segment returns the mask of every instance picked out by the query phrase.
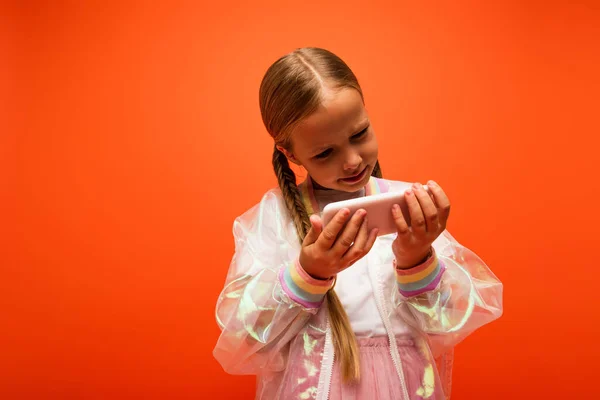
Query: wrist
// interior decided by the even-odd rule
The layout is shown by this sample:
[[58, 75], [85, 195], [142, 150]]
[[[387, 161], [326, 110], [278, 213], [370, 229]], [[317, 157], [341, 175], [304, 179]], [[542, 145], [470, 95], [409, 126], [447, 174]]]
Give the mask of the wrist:
[[333, 277], [323, 273], [319, 268], [314, 268], [314, 264], [309, 263], [303, 258], [301, 253], [297, 261], [300, 268], [313, 279], [326, 281], [332, 279]]
[[313, 279], [325, 281], [332, 279], [333, 279], [333, 276], [327, 276], [321, 272], [316, 272], [309, 268], [304, 267], [302, 263], [303, 262], [299, 262], [299, 265], [309, 277], [313, 278]]
[[410, 269], [422, 264], [428, 260], [432, 256], [433, 252], [433, 247], [429, 246], [428, 248], [422, 251], [416, 252], [412, 254], [402, 255], [395, 255], [395, 265], [397, 269]]
[[404, 269], [396, 267], [394, 259], [395, 272], [398, 288], [400, 293], [403, 297], [408, 298], [427, 292], [434, 290], [440, 284], [445, 268], [444, 264], [438, 258], [434, 249], [431, 254], [423, 263], [409, 268]]
[[332, 289], [335, 283], [335, 277], [328, 280], [315, 279], [309, 276], [307, 272], [302, 267], [297, 259], [280, 269], [279, 278], [283, 291], [287, 294], [290, 299], [308, 309], [319, 308], [327, 292]]

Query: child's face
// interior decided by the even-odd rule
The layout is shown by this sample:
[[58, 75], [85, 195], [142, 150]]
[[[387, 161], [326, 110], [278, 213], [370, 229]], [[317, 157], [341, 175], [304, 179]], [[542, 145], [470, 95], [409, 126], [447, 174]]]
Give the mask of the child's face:
[[308, 173], [317, 184], [324, 187], [349, 192], [355, 192], [367, 184], [378, 157], [378, 145], [365, 108], [359, 93], [353, 89], [345, 88], [338, 91], [330, 91], [326, 93], [324, 101], [316, 112], [303, 120], [294, 130], [291, 137], [292, 151], [286, 153], [291, 160], [305, 167]]

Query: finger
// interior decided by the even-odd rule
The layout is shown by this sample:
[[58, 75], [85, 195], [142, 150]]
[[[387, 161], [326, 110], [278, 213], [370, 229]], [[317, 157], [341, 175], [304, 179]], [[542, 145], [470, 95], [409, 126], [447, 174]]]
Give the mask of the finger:
[[351, 260], [348, 265], [349, 266], [353, 264], [369, 253], [369, 252], [372, 248], [378, 236], [379, 230], [378, 228], [373, 228], [370, 232], [363, 249], [360, 253], [360, 254], [354, 256]]
[[399, 235], [406, 235], [410, 232], [408, 224], [403, 214], [399, 205], [395, 203], [392, 208], [392, 216], [395, 224]]
[[334, 217], [323, 229], [321, 233], [316, 242], [322, 249], [327, 250], [331, 249], [342, 228], [345, 224], [347, 220], [350, 213], [349, 209], [345, 208], [337, 212], [337, 214]]
[[315, 243], [322, 231], [323, 226], [321, 218], [315, 214], [310, 217], [311, 228], [305, 237], [303, 241], [303, 246], [305, 246]]
[[423, 235], [426, 231], [426, 224], [424, 215], [420, 205], [417, 199], [413, 190], [411, 189], [406, 191], [405, 196], [409, 211], [411, 222], [411, 226], [412, 232], [418, 234]]
[[365, 254], [366, 254], [370, 251], [374, 244], [377, 238], [378, 232], [379, 234], [379, 229], [377, 228], [373, 228], [375, 229], [372, 229], [365, 245]]
[[369, 237], [368, 226], [368, 216], [365, 216], [359, 229], [354, 242], [342, 257], [342, 262], [353, 261], [359, 258], [364, 254], [361, 253]]
[[417, 199], [420, 205], [424, 215], [426, 223], [426, 230], [429, 232], [434, 232], [438, 230], [439, 226], [438, 211], [435, 205], [431, 196], [427, 192], [421, 184], [414, 186], [414, 192]]
[[431, 199], [432, 199], [433, 203], [436, 207], [437, 209], [437, 204], [435, 200], [435, 198], [429, 186], [427, 185], [423, 185], [423, 187]]
[[365, 245], [369, 237], [368, 224], [368, 215], [365, 215], [365, 216], [360, 227], [355, 239], [354, 240], [353, 248], [362, 249]]
[[348, 223], [343, 230], [339, 235], [332, 248], [333, 255], [341, 257], [350, 247], [354, 242], [366, 215], [366, 211], [362, 209], [358, 209], [354, 214]]
[[446, 224], [449, 217], [450, 211], [450, 202], [447, 196], [443, 190], [440, 185], [433, 181], [429, 181], [428, 186], [434, 197], [438, 210], [438, 214], [440, 222], [445, 229]]

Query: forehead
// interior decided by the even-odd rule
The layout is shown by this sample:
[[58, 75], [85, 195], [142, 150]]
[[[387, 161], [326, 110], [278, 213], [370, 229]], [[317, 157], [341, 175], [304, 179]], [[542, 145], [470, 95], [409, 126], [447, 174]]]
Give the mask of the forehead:
[[325, 91], [324, 100], [315, 112], [301, 121], [292, 132], [291, 138], [293, 147], [297, 151], [308, 150], [345, 140], [352, 134], [357, 133], [368, 120], [368, 116], [359, 92], [350, 88], [345, 88], [335, 91]]

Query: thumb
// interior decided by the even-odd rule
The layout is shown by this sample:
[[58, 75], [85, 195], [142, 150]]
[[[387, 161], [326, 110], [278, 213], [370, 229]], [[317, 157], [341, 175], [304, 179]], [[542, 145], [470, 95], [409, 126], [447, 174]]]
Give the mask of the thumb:
[[310, 216], [311, 228], [305, 237], [303, 242], [303, 246], [306, 246], [312, 244], [317, 240], [323, 229], [323, 224], [321, 218], [317, 215]]

